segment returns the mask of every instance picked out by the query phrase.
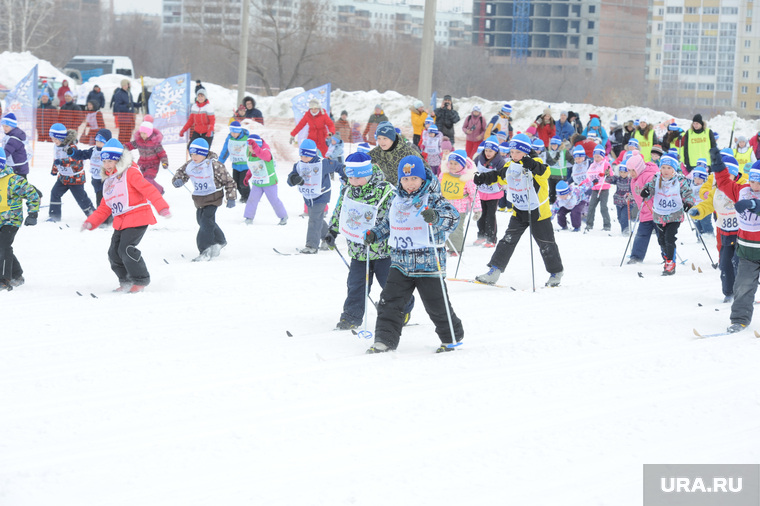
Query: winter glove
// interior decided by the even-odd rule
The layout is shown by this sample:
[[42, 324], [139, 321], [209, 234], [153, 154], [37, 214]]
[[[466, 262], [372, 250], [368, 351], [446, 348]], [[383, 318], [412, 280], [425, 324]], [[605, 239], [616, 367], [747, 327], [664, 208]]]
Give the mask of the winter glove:
[[365, 245], [370, 245], [376, 242], [377, 238], [376, 234], [371, 230], [368, 230], [365, 235], [365, 237], [364, 241]]
[[248, 170], [244, 178], [244, 182], [243, 180], [245, 186], [248, 186], [250, 180], [252, 176], [252, 174], [250, 170]]
[[651, 192], [648, 187], [647, 189], [646, 187], [640, 192], [640, 196], [644, 199], [648, 199], [651, 194]]
[[187, 130], [183, 129], [179, 132], [179, 136], [182, 137], [185, 135], [186, 131]]
[[426, 223], [432, 224], [437, 222], [439, 218], [439, 215], [437, 211], [433, 209], [425, 208], [421, 213], [421, 214]]
[[740, 200], [735, 203], [735, 209], [738, 213], [742, 213], [747, 210], [754, 210], [757, 206], [756, 199], [746, 199], [744, 200]]
[[720, 172], [726, 168], [725, 164], [723, 163], [722, 156], [718, 148], [711, 148], [710, 151], [711, 164], [711, 168], [712, 172]]
[[595, 178], [595, 179], [592, 180], [592, 184], [595, 185], [597, 185], [599, 182], [599, 180]]
[[80, 231], [91, 230], [93, 229], [93, 225], [89, 222], [85, 221], [82, 225]]
[[688, 214], [693, 217], [697, 217], [700, 213], [698, 208], [694, 207], [692, 207], [688, 210]]
[[[496, 183], [499, 176], [499, 173], [496, 171], [488, 171], [490, 172], [481, 173], [479, 174], [480, 178], [480, 182], [475, 184], [484, 184], [488, 185], [491, 184]], [[475, 181], [475, 179], [472, 180]]]
[[176, 188], [178, 188], [184, 186], [184, 182], [180, 179], [176, 179], [172, 181], [173, 186]]
[[230, 199], [228, 199], [227, 202], [226, 207], [229, 208], [234, 208], [236, 204], [236, 200]]
[[38, 213], [36, 212], [33, 212], [29, 213], [24, 222], [25, 227], [26, 226], [35, 226], [37, 223]]
[[685, 203], [684, 202], [683, 207], [684, 212], [689, 212], [692, 207], [692, 204]]
[[76, 149], [75, 148], [73, 145], [70, 145], [66, 150], [67, 155], [71, 156], [72, 155], [73, 155]]
[[520, 161], [523, 167], [528, 170], [531, 171], [535, 170], [537, 166], [538, 165], [536, 161], [529, 156], [524, 156]]
[[292, 144], [295, 144], [295, 138], [294, 136], [290, 136], [290, 141], [288, 141]]
[[329, 247], [331, 248], [331, 249], [335, 247], [335, 241], [337, 234], [337, 233], [333, 231], [329, 231], [323, 238], [324, 243]]
[[295, 173], [288, 175], [288, 183], [289, 185], [294, 186], [303, 185], [305, 181], [304, 180], [299, 174]]
[[163, 161], [161, 164], [161, 167], [164, 169], [168, 169], [169, 165], [167, 161]]
[[164, 208], [158, 212], [159, 215], [167, 219], [172, 217], [171, 213], [169, 208]]
[[473, 176], [473, 181], [475, 185], [479, 185], [484, 184], [483, 174], [479, 173], [475, 173]]

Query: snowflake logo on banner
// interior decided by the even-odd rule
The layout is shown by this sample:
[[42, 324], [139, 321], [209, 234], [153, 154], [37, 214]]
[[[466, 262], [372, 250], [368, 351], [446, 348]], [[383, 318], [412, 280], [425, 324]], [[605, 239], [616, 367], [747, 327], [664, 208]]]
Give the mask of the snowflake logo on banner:
[[155, 116], [166, 119], [176, 115], [179, 110], [184, 107], [183, 100], [185, 96], [185, 92], [184, 87], [175, 82], [163, 81], [154, 91], [158, 96], [156, 103], [156, 112]]

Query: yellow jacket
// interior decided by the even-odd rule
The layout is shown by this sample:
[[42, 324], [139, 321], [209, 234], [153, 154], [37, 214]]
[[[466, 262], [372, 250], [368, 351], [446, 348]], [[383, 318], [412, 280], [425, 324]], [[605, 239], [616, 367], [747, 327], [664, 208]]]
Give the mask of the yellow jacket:
[[[710, 173], [704, 184], [699, 188], [699, 196], [704, 200], [693, 207], [695, 207], [699, 212], [698, 216], [692, 217], [695, 220], [699, 220], [704, 218], [716, 211], [714, 201], [715, 194], [718, 190], [714, 180], [714, 174]], [[739, 177], [735, 181], [739, 184], [746, 184], [749, 178], [745, 175], [740, 173]]]
[[[548, 182], [551, 171], [539, 157], [532, 158], [541, 168], [532, 171], [533, 177], [533, 183], [539, 202], [539, 221], [549, 218], [552, 216], [549, 200], [549, 186]], [[508, 189], [508, 181], [500, 175], [497, 180], [499, 184], [507, 188], [507, 198], [510, 199], [510, 193]], [[522, 163], [509, 160], [504, 167], [508, 170], [512, 163], [522, 166]], [[513, 205], [512, 212], [516, 216], [517, 209]]]
[[417, 135], [421, 135], [423, 131], [424, 127], [424, 122], [428, 115], [426, 111], [420, 112], [416, 109], [412, 108], [411, 111], [411, 121], [413, 130], [413, 134]]

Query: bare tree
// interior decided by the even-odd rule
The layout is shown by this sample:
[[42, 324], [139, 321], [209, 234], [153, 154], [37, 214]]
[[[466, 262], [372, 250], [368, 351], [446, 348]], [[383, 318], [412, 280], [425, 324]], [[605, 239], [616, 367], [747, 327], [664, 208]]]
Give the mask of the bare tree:
[[36, 51], [49, 45], [56, 37], [62, 33], [64, 26], [59, 24], [55, 24], [53, 14], [55, 5], [53, 0], [0, 0], [0, 8], [3, 14], [4, 22], [1, 29], [4, 30], [4, 37], [8, 51]]

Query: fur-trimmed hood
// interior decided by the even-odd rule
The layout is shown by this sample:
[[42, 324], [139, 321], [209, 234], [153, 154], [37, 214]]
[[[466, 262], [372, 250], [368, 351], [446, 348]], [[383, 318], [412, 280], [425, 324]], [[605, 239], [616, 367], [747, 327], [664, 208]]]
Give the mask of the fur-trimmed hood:
[[[131, 152], [127, 150], [124, 150], [121, 157], [118, 161], [116, 165], [116, 176], [119, 176], [124, 173], [127, 169], [133, 165], [133, 158]], [[105, 170], [101, 165], [101, 178], [104, 180], [109, 177], [105, 172]]]
[[[469, 158], [467, 158], [466, 165], [458, 175], [452, 174], [464, 183], [466, 183], [472, 180], [476, 171], [475, 163]], [[442, 160], [440, 170], [442, 174], [450, 173], [448, 166], [448, 160]]]
[[62, 147], [63, 146], [75, 145], [77, 142], [77, 131], [73, 129], [67, 129], [67, 134], [65, 138], [62, 143]]

